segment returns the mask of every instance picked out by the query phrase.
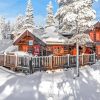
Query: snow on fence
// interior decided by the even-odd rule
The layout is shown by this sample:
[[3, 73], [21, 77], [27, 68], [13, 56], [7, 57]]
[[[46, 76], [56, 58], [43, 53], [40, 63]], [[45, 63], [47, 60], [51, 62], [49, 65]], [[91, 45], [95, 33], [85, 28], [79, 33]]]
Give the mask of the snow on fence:
[[[68, 55], [70, 54], [63, 56], [35, 56], [31, 57], [27, 56], [23, 56], [19, 57], [21, 56], [12, 55], [8, 55], [0, 54], [0, 65], [3, 66], [9, 67], [11, 69], [15, 70], [17, 67], [17, 69], [21, 69], [22, 71], [26, 71], [26, 70], [32, 73], [33, 71], [38, 70], [45, 70], [50, 69], [65, 68], [76, 67], [76, 56], [72, 55]], [[95, 63], [95, 54], [81, 54], [83, 55], [79, 55], [79, 62], [80, 66], [84, 65], [91, 64]]]

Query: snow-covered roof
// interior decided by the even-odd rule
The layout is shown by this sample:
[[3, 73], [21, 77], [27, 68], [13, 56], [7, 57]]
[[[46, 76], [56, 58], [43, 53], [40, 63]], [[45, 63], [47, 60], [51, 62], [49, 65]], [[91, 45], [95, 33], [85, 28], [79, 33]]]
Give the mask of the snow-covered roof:
[[14, 42], [22, 35], [25, 31], [19, 34], [19, 35], [15, 37]]
[[14, 40], [14, 42], [19, 38], [23, 35], [22, 34], [23, 34], [27, 31], [28, 31], [34, 35], [41, 40], [41, 35], [44, 34], [44, 31], [40, 29], [34, 29], [33, 31], [28, 29], [27, 30], [23, 30], [20, 32], [20, 36], [19, 34]]
[[45, 31], [44, 29], [45, 33], [46, 33], [50, 34], [55, 32], [56, 30], [55, 26], [48, 26], [50, 27], [45, 27]]
[[56, 38], [65, 38], [56, 30], [55, 26], [51, 26], [46, 28], [45, 27], [44, 33], [46, 33], [42, 35], [42, 38], [46, 38], [44, 37], [49, 38], [53, 38], [51, 37]]
[[27, 35], [32, 37], [33, 39], [35, 37], [38, 43], [39, 44], [45, 46], [46, 45], [42, 40], [40, 35], [39, 37], [39, 34], [35, 32], [32, 33], [28, 30], [26, 30], [18, 36], [16, 38], [13, 43], [15, 46], [20, 40], [20, 39]]
[[47, 44], [67, 44], [68, 43], [68, 39], [63, 36], [59, 33], [57, 32], [55, 26], [53, 26], [45, 28], [45, 33], [46, 34], [42, 35], [42, 40]]
[[78, 34], [69, 39], [67, 38], [57, 37], [53, 37], [47, 38], [43, 41], [47, 44], [59, 44], [68, 45], [72, 45], [78, 42], [80, 44], [78, 45], [83, 45], [89, 43], [93, 43], [93, 42], [88, 34]]
[[76, 43], [78, 41], [79, 44], [82, 45], [84, 44], [94, 42], [89, 38], [91, 37], [87, 34], [82, 33], [84, 34], [78, 34], [69, 39], [66, 37], [66, 38], [60, 34], [67, 34], [65, 33], [58, 33], [54, 27], [47, 27], [49, 28], [45, 29], [45, 33], [42, 37], [42, 40], [47, 44], [59, 44], [68, 45], [72, 45]]
[[[49, 27], [44, 30], [46, 31], [42, 30], [37, 30], [37, 29], [33, 31], [35, 32], [31, 33], [34, 35], [46, 44], [48, 45], [52, 44], [50, 45], [54, 44], [69, 45], [75, 44], [78, 40], [79, 45], [80, 44], [81, 45], [85, 44], [89, 42], [89, 43], [93, 42], [90, 38], [88, 34], [78, 34], [69, 39], [66, 37], [66, 38], [59, 33], [58, 33], [54, 27]], [[15, 42], [24, 32], [20, 34], [14, 41]]]
[[50, 37], [42, 40], [47, 44], [60, 44], [64, 45], [68, 44], [68, 39], [66, 38], [67, 39], [63, 38], [54, 37]]

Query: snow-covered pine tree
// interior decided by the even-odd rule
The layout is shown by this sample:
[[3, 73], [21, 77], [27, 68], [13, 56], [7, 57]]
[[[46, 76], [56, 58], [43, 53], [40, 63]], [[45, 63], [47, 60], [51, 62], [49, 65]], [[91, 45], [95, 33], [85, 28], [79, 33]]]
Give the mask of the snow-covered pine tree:
[[28, 2], [26, 10], [26, 16], [25, 16], [23, 28], [26, 29], [32, 29], [33, 31], [34, 27], [34, 21], [33, 12], [32, 1], [30, 0], [28, 0]]
[[4, 38], [7, 39], [9, 34], [11, 34], [11, 25], [10, 21], [8, 21], [5, 26], [5, 29]]
[[16, 34], [17, 32], [22, 30], [23, 26], [24, 19], [23, 21], [24, 17], [25, 16], [20, 15], [19, 14], [16, 18], [14, 26], [14, 30]]
[[66, 34], [73, 34], [82, 33], [87, 29], [88, 29], [91, 24], [91, 23], [95, 18], [95, 12], [92, 8], [93, 0], [57, 0], [59, 5], [59, 8], [56, 14], [56, 18], [58, 19], [59, 23], [59, 30], [62, 32], [66, 32]]
[[54, 17], [53, 10], [53, 6], [51, 0], [47, 6], [47, 12], [46, 25], [45, 27], [50, 27], [55, 25]]
[[4, 39], [5, 29], [5, 18], [1, 16], [0, 19], [0, 40]]

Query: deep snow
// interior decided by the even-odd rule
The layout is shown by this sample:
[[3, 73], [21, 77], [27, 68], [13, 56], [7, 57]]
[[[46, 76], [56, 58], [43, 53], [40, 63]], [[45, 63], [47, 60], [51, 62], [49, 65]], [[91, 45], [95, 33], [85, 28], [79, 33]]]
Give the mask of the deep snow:
[[69, 69], [66, 71], [62, 70], [58, 70], [55, 72], [49, 72], [51, 71], [45, 72], [37, 72], [32, 75], [28, 75], [28, 76], [16, 74], [15, 73], [4, 68], [0, 67], [0, 100], [99, 100], [100, 98], [100, 61], [97, 62], [97, 63], [91, 66], [87, 66], [83, 68], [81, 68], [80, 73], [80, 77], [78, 77], [74, 79], [74, 74], [75, 70], [73, 69]]

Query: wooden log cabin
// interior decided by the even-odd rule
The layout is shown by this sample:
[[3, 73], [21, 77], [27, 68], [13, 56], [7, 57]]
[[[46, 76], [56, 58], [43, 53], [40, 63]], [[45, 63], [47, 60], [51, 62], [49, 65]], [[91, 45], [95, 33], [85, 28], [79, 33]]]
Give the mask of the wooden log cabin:
[[[42, 55], [46, 56], [47, 54], [47, 56], [52, 54], [56, 56], [61, 56], [69, 54], [74, 55], [76, 55], [76, 45], [68, 45], [66, 42], [65, 38], [61, 36], [60, 39], [57, 37], [53, 37], [51, 36], [45, 40], [42, 38], [38, 37], [38, 35], [37, 34], [39, 33], [37, 33], [35, 34], [34, 32], [32, 33], [27, 30], [26, 31], [22, 33], [15, 39], [13, 44], [18, 46], [18, 50], [21, 51], [27, 52], [32, 54], [33, 55], [44, 56]], [[87, 51], [89, 51], [89, 50], [86, 46], [85, 50], [83, 47], [80, 47], [80, 54], [84, 52], [85, 53], [91, 53]]]
[[88, 32], [92, 40], [94, 41], [95, 45], [95, 51], [97, 55], [98, 58], [100, 58], [100, 22], [98, 22], [93, 26], [95, 27]]
[[51, 41], [47, 42], [43, 40], [40, 38], [38, 38], [36, 34], [32, 33], [27, 30], [26, 31], [20, 34], [14, 41], [13, 45], [17, 45], [18, 47], [18, 51], [22, 51], [30, 53], [34, 55], [38, 55], [38, 56], [42, 55], [46, 56], [44, 55], [49, 55], [54, 54], [52, 55], [60, 56], [68, 54], [68, 49], [69, 51], [68, 46], [61, 42], [57, 41], [55, 42], [52, 38]]
[[35, 55], [39, 55], [37, 56], [43, 55], [44, 49], [46, 45], [43, 41], [40, 41], [42, 40], [37, 37], [35, 37], [37, 36], [27, 30], [26, 31], [20, 34], [14, 41], [13, 45], [17, 45], [18, 46], [18, 50], [21, 51], [27, 52], [32, 54]]

